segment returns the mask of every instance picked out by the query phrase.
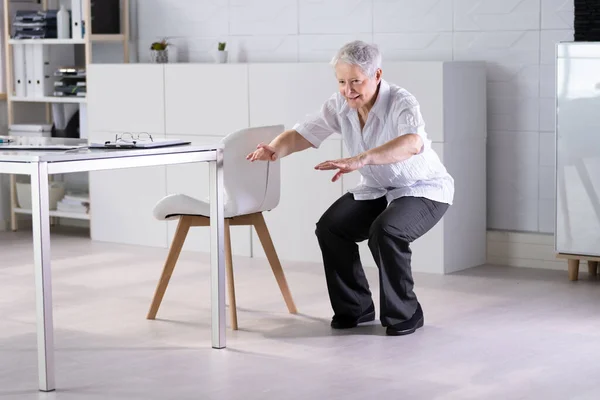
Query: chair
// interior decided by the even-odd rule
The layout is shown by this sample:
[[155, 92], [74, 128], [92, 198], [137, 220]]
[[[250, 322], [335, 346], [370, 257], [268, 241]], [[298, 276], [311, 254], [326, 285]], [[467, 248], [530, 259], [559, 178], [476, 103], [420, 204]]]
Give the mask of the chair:
[[[233, 331], [238, 329], [230, 233], [230, 226], [249, 225], [255, 228], [289, 312], [295, 314], [297, 310], [288, 287], [287, 282], [262, 213], [277, 207], [280, 197], [280, 162], [248, 162], [245, 156], [255, 150], [258, 143], [268, 143], [285, 129], [281, 124], [244, 129], [230, 134], [223, 139], [224, 150], [223, 155], [224, 197], [224, 235], [227, 277], [231, 324]], [[155, 319], [157, 313], [190, 227], [210, 225], [210, 203], [182, 194], [171, 194], [160, 200], [154, 208], [154, 217], [160, 220], [178, 220], [177, 228], [146, 319]]]

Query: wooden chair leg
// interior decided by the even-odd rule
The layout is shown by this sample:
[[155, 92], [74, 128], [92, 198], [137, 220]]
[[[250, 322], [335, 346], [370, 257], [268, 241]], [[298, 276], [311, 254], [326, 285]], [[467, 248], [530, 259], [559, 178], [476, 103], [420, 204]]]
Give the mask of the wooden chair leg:
[[569, 259], [568, 262], [568, 270], [569, 280], [574, 281], [578, 280], [579, 266], [580, 261], [576, 259]]
[[155, 291], [151, 306], [147, 315], [147, 319], [155, 319], [158, 310], [162, 301], [165, 292], [177, 261], [184, 243], [191, 224], [191, 217], [182, 216], [179, 220], [176, 232], [173, 239], [161, 276]]
[[273, 272], [288, 309], [291, 314], [296, 314], [297, 310], [293, 300], [281, 265], [274, 246], [263, 216], [262, 213], [256, 213], [253, 219], [253, 224], [255, 228]]
[[230, 229], [230, 225], [229, 220], [226, 219], [224, 223], [224, 228], [225, 232], [224, 237], [225, 246], [226, 266], [226, 270], [228, 290], [229, 300], [230, 314], [232, 330], [238, 330], [237, 312], [235, 290], [233, 269], [232, 254], [231, 240]]
[[588, 271], [590, 276], [597, 276], [598, 270], [598, 262], [596, 261], [588, 261]]

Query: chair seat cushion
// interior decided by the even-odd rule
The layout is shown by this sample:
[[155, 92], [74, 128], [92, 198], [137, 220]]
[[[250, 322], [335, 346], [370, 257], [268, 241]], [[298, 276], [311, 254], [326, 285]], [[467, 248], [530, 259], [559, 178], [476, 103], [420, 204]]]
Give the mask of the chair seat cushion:
[[[175, 219], [183, 215], [190, 215], [210, 217], [210, 203], [182, 194], [172, 194], [174, 195], [169, 195], [160, 200], [154, 207], [153, 214], [157, 220], [168, 220]], [[224, 217], [229, 218], [234, 216], [228, 208], [227, 206], [227, 202], [224, 203]]]

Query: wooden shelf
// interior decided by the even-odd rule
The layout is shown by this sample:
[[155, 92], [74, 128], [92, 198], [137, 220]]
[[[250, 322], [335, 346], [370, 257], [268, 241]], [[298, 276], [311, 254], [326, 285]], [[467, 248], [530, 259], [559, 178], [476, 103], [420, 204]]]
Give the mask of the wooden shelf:
[[84, 97], [60, 97], [56, 96], [36, 97], [25, 97], [9, 96], [8, 99], [14, 102], [25, 102], [48, 103], [72, 103], [70, 104], [79, 103], [86, 103], [87, 99]]
[[[52, 45], [63, 44], [85, 44], [87, 40], [83, 39], [65, 39], [50, 38], [46, 39], [9, 39], [9, 44], [47, 44]], [[121, 42], [125, 41], [125, 35], [121, 34], [92, 34], [90, 38], [91, 42]]]
[[0, 93], [0, 100], [6, 100], [7, 98], [7, 94], [5, 93]]
[[123, 42], [125, 39], [125, 35], [121, 34], [92, 34], [91, 37], [91, 41], [96, 42]]
[[84, 44], [87, 42], [83, 39], [10, 39], [8, 44], [51, 44], [55, 45], [58, 44]]
[[[52, 217], [67, 218], [85, 220], [90, 220], [90, 215], [88, 214], [69, 212], [50, 210], [48, 215]], [[18, 208], [14, 208], [13, 211], [19, 214], [27, 214], [31, 215], [33, 210], [28, 209]]]

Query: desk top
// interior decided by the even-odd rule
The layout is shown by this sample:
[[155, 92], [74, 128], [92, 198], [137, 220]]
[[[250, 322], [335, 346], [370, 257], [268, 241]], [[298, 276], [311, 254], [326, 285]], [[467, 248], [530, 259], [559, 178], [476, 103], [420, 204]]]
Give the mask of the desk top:
[[[217, 142], [209, 145], [179, 145], [147, 149], [90, 149], [85, 147], [68, 150], [59, 149], [55, 150], [21, 150], [3, 149], [0, 143], [0, 162], [21, 162], [25, 163], [38, 162], [57, 162], [76, 161], [100, 159], [121, 158], [137, 156], [143, 156], [173, 154], [195, 152], [209, 152], [224, 148], [221, 142]], [[52, 138], [52, 142], [58, 144], [67, 143], [68, 139]], [[71, 141], [78, 140], [80, 145], [87, 146], [87, 141], [84, 139], [70, 139]], [[68, 144], [73, 144], [73, 142], [68, 142]]]

